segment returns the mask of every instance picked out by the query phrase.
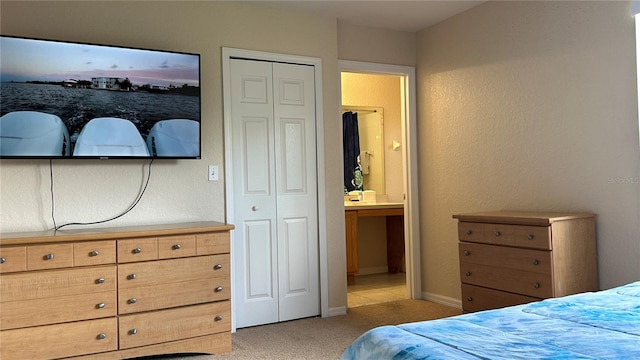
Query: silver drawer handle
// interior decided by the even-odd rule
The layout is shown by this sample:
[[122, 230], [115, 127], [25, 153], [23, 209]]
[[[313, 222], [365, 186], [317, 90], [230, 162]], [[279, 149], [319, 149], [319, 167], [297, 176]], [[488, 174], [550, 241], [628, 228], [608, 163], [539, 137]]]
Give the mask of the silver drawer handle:
[[101, 340], [106, 339], [107, 335], [103, 333], [102, 333], [98, 335], [97, 338], [97, 339]]
[[134, 328], [128, 331], [130, 332], [127, 332], [131, 335], [136, 335], [138, 332], [137, 328]]
[[136, 248], [132, 250], [133, 255], [134, 254], [138, 254], [142, 252], [141, 248]]
[[534, 288], [540, 288], [540, 284], [536, 282], [535, 284], [534, 282]]
[[219, 286], [215, 288], [215, 292], [221, 292], [223, 291], [223, 287], [221, 286]]
[[94, 250], [90, 252], [89, 255], [89, 256], [94, 257], [99, 255], [99, 252], [96, 250]]
[[498, 237], [502, 234], [498, 231], [496, 231], [495, 234], [496, 237]]
[[528, 234], [527, 238], [528, 240], [532, 240], [534, 239], [534, 235], [532, 234]]
[[215, 321], [219, 321], [223, 320], [223, 316], [219, 315], [214, 318]]
[[177, 244], [173, 245], [172, 249], [174, 250], [178, 250], [181, 249], [181, 245], [180, 244]]
[[102, 309], [105, 308], [105, 303], [100, 303], [96, 305], [97, 310], [98, 309]]
[[133, 304], [137, 303], [137, 299], [136, 298], [132, 298], [127, 301], [129, 304]]
[[539, 265], [540, 262], [538, 261], [540, 260], [534, 259], [533, 264], [535, 266]]
[[470, 302], [474, 301], [473, 300], [473, 298], [469, 296], [468, 298], [467, 296], [467, 301]]
[[466, 235], [471, 235], [472, 234], [472, 230], [467, 230], [466, 233]]
[[127, 276], [127, 280], [132, 280], [137, 278], [137, 276], [134, 272], [133, 274], [131, 274]]
[[221, 264], [218, 264], [214, 265], [213, 269], [215, 270], [219, 270], [222, 269], [222, 265]]
[[464, 253], [465, 256], [469, 256], [470, 254], [471, 253], [467, 250], [465, 250]]
[[3, 257], [1, 257], [0, 260], [0, 264], [4, 264], [6, 261], [7, 260]]
[[42, 258], [45, 260], [53, 260], [54, 258], [54, 254], [51, 253], [46, 255]]
[[101, 284], [105, 282], [105, 279], [103, 278], [100, 278], [96, 279], [95, 283], [97, 284]]
[[471, 272], [470, 271], [466, 271], [465, 274], [467, 276], [471, 276]]

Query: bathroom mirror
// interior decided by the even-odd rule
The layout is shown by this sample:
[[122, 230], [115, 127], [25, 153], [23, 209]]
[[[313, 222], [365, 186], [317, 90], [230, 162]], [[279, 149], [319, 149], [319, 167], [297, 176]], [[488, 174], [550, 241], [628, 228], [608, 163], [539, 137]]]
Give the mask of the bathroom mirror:
[[385, 180], [384, 122], [384, 112], [382, 107], [354, 106], [343, 105], [342, 109], [343, 113], [349, 111], [357, 113], [360, 150], [360, 161], [363, 172], [363, 182], [364, 190], [375, 190], [377, 195], [386, 195]]

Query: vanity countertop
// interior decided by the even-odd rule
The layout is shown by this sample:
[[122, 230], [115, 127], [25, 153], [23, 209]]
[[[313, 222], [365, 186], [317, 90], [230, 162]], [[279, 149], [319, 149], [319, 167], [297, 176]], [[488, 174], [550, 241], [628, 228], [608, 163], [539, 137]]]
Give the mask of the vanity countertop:
[[386, 202], [369, 203], [357, 201], [351, 202], [345, 202], [345, 209], [348, 210], [374, 209], [398, 209], [404, 207], [404, 203]]

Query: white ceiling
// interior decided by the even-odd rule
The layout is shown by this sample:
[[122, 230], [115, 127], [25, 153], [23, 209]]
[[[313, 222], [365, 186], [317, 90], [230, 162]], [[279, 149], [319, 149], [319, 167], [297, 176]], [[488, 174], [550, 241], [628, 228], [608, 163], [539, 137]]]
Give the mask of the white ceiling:
[[354, 1], [338, 0], [318, 1], [310, 0], [273, 1], [264, 0], [262, 1], [245, 1], [248, 3], [266, 7], [311, 13], [338, 19], [351, 24], [402, 31], [415, 32], [424, 29], [445, 19], [465, 11], [483, 2], [479, 0], [468, 1], [456, 0], [415, 0], [411, 1], [397, 0], [358, 0]]

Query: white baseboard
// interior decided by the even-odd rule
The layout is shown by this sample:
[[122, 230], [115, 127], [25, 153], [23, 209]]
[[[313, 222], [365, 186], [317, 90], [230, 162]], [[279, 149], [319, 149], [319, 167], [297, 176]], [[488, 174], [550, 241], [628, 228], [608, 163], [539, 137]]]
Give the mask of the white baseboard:
[[345, 306], [339, 306], [341, 307], [337, 307], [329, 308], [327, 314], [322, 314], [322, 317], [329, 317], [342, 315], [346, 315], [347, 313], [347, 307]]
[[422, 292], [422, 298], [425, 300], [432, 301], [432, 302], [452, 307], [462, 309], [462, 301], [457, 299], [435, 294], [424, 292]]
[[387, 273], [388, 271], [388, 266], [384, 265], [382, 266], [369, 267], [363, 268], [359, 268], [357, 273], [356, 276], [363, 275], [367, 275], [378, 274]]

